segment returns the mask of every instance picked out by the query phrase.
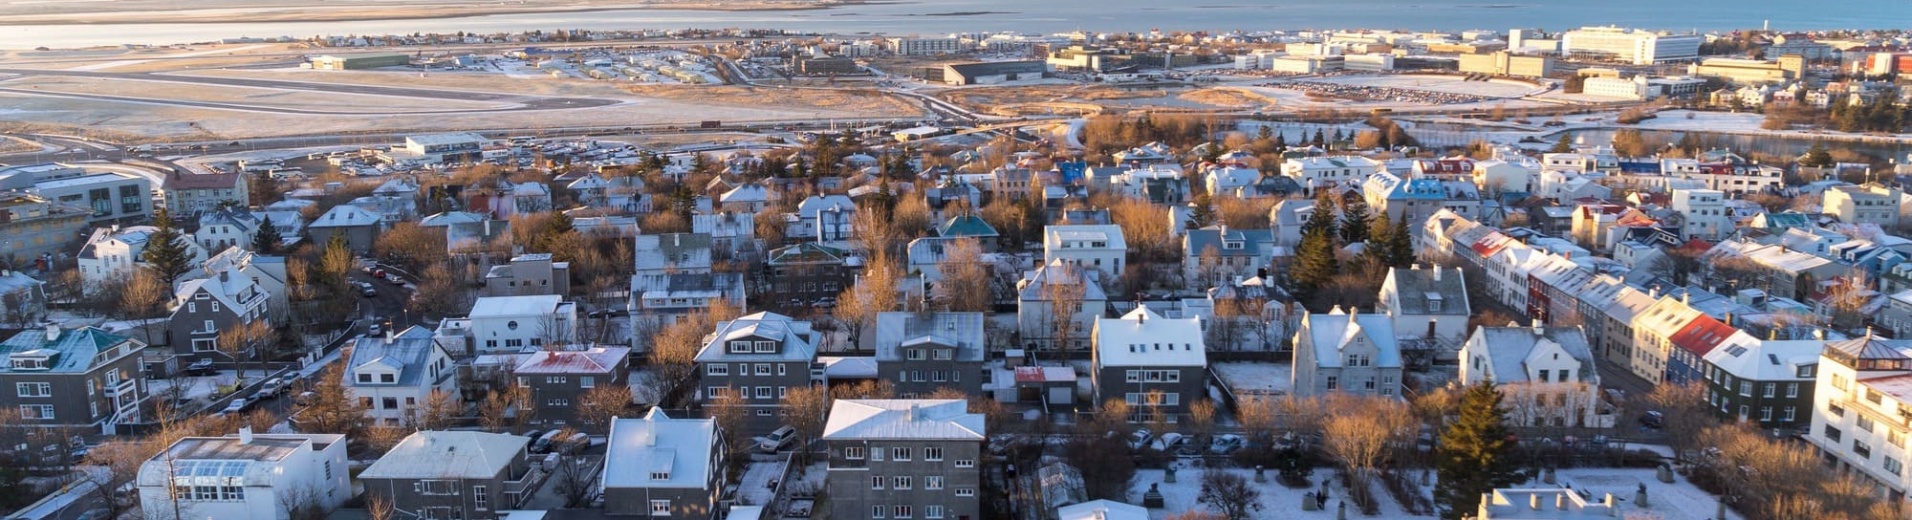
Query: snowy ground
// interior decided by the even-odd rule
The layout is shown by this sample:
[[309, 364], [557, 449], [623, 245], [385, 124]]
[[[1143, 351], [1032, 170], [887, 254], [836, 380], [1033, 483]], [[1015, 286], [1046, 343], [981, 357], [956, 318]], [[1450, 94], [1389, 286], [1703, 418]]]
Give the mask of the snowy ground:
[[1247, 362], [1219, 362], [1211, 365], [1222, 382], [1238, 396], [1257, 394], [1272, 395], [1287, 395], [1292, 393], [1293, 387], [1292, 373], [1294, 368], [1290, 364]]
[[[1663, 483], [1656, 479], [1654, 469], [1585, 468], [1560, 470], [1557, 476], [1558, 485], [1550, 485], [1535, 481], [1516, 486], [1520, 488], [1547, 488], [1565, 486], [1591, 493], [1595, 502], [1611, 492], [1619, 505], [1621, 518], [1652, 518], [1662, 520], [1708, 520], [1713, 518], [1718, 503], [1716, 498], [1677, 476], [1674, 483]], [[1249, 479], [1250, 485], [1261, 492], [1261, 509], [1254, 518], [1283, 519], [1335, 519], [1337, 504], [1348, 495], [1346, 489], [1339, 486], [1330, 488], [1328, 506], [1322, 511], [1301, 511], [1303, 494], [1313, 489], [1292, 489], [1275, 482], [1275, 475], [1270, 472], [1266, 483], [1253, 483], [1253, 469], [1213, 469], [1238, 474]], [[1207, 509], [1198, 500], [1204, 468], [1184, 468], [1177, 471], [1178, 483], [1164, 483], [1164, 470], [1140, 470], [1132, 490], [1131, 503], [1139, 503], [1152, 484], [1159, 486], [1166, 508], [1150, 510], [1150, 518], [1160, 520], [1182, 511]], [[1368, 517], [1351, 510], [1348, 517], [1388, 520], [1432, 517], [1406, 514], [1377, 481], [1373, 491], [1382, 495], [1380, 515]], [[1649, 506], [1641, 507], [1635, 503], [1636, 490], [1643, 483], [1647, 489]], [[1318, 483], [1332, 475], [1328, 470], [1316, 470], [1313, 479]], [[1742, 516], [1728, 512], [1728, 520], [1740, 520]]]
[[771, 481], [781, 476], [787, 463], [786, 459], [772, 462], [752, 462], [746, 468], [740, 482], [737, 497], [739, 504], [748, 505], [769, 505], [776, 497]]

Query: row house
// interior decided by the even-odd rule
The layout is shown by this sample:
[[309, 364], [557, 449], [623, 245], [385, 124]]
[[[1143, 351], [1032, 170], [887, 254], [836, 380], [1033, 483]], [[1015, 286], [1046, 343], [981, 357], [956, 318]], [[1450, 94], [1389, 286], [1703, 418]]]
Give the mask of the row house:
[[705, 339], [695, 358], [698, 381], [696, 401], [707, 405], [722, 396], [733, 396], [747, 411], [742, 431], [729, 433], [739, 435], [765, 435], [783, 424], [779, 415], [782, 397], [790, 390], [822, 383], [820, 371], [814, 370], [819, 335], [811, 323], [775, 313], [760, 312], [720, 323]]
[[1703, 357], [1708, 401], [1724, 418], [1747, 422], [1761, 429], [1794, 430], [1809, 425], [1820, 353], [1828, 343], [1822, 339], [1790, 340], [1761, 340], [1741, 330]]
[[1705, 374], [1705, 356], [1715, 350], [1731, 336], [1740, 331], [1729, 325], [1702, 312], [1670, 338], [1673, 348], [1667, 351], [1666, 381], [1673, 384], [1684, 384], [1702, 379]]
[[[1822, 257], [1792, 250], [1782, 245], [1763, 245], [1747, 240], [1728, 240], [1719, 243], [1702, 255], [1702, 269], [1709, 284], [1722, 285], [1736, 281], [1735, 287], [1760, 289], [1774, 296], [1804, 301], [1811, 298], [1818, 293], [1817, 282], [1831, 279], [1848, 274], [1847, 267]], [[1751, 275], [1752, 279], [1725, 280], [1726, 274], [1715, 268], [1728, 258], [1742, 258], [1751, 262], [1743, 263], [1753, 271], [1737, 275]]]
[[1662, 298], [1636, 315], [1632, 323], [1633, 335], [1633, 354], [1628, 365], [1630, 371], [1653, 384], [1657, 385], [1666, 380], [1668, 364], [1675, 348], [1672, 341], [1673, 336], [1703, 315], [1697, 310], [1693, 309], [1680, 299]]

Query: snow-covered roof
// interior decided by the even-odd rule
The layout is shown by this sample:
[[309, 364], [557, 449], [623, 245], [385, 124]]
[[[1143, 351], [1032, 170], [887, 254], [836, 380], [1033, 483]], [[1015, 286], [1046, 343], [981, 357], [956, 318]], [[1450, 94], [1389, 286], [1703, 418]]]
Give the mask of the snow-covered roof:
[[1812, 377], [1800, 377], [1798, 367], [1818, 363], [1820, 354], [1827, 342], [1823, 340], [1761, 340], [1740, 330], [1732, 335], [1722, 345], [1703, 356], [1706, 361], [1736, 378], [1757, 381], [1805, 380], [1810, 381]]
[[618, 418], [611, 421], [607, 442], [606, 460], [618, 462], [604, 465], [599, 491], [608, 488], [659, 488], [700, 489], [709, 485], [711, 452], [714, 448], [716, 428], [713, 420], [700, 418], [671, 418], [655, 407], [644, 418]]
[[307, 228], [321, 228], [363, 226], [375, 225], [383, 219], [377, 214], [356, 206], [348, 204], [342, 204], [332, 208], [309, 224]]
[[867, 356], [817, 356], [816, 361], [824, 365], [825, 375], [828, 379], [874, 379], [878, 377], [878, 370], [875, 358]]
[[[1493, 371], [1487, 376], [1498, 382], [1529, 382], [1527, 363], [1534, 353], [1543, 350], [1548, 343], [1556, 345], [1580, 363], [1578, 373], [1582, 381], [1597, 383], [1594, 362], [1587, 338], [1580, 327], [1540, 327], [1538, 335], [1534, 327], [1507, 326], [1503, 327], [1480, 327], [1474, 332], [1483, 338], [1477, 345], [1485, 347], [1480, 351], [1469, 354], [1483, 356]], [[1476, 344], [1470, 342], [1469, 349], [1473, 348]]]
[[[21, 369], [22, 373], [29, 370], [35, 373], [84, 373], [90, 370], [102, 351], [114, 348], [123, 343], [129, 343], [129, 351], [137, 351], [145, 345], [127, 337], [89, 326], [76, 329], [56, 329], [58, 334], [49, 339], [47, 328], [27, 329], [13, 335], [0, 344], [0, 355], [9, 356], [23, 354], [47, 356], [49, 367], [42, 369]], [[16, 371], [11, 365], [0, 365], [0, 373]]]
[[1127, 249], [1123, 231], [1118, 225], [1053, 225], [1045, 227], [1045, 244], [1053, 244], [1059, 241], [1100, 241], [1105, 242], [1104, 249]]
[[[770, 312], [760, 312], [719, 324], [715, 331], [705, 338], [705, 343], [695, 359], [699, 362], [726, 361], [806, 361], [815, 359], [816, 349], [811, 337], [813, 333], [811, 322], [794, 320], [790, 317]], [[733, 352], [726, 346], [731, 340], [752, 340], [777, 342], [776, 352], [767, 353], [749, 352]]]
[[1392, 321], [1387, 315], [1370, 313], [1366, 314], [1349, 313], [1337, 307], [1327, 314], [1309, 314], [1304, 317], [1303, 327], [1307, 332], [1306, 340], [1310, 342], [1315, 354], [1314, 364], [1318, 367], [1341, 367], [1343, 363], [1342, 348], [1359, 337], [1364, 337], [1377, 347], [1377, 355], [1373, 362], [1376, 367], [1401, 367], [1399, 344], [1392, 327]]
[[1146, 508], [1124, 503], [1098, 499], [1092, 501], [1076, 504], [1063, 506], [1057, 509], [1057, 520], [1146, 520], [1150, 518]]
[[562, 302], [562, 296], [554, 295], [524, 295], [522, 296], [495, 296], [478, 298], [474, 303], [468, 317], [473, 318], [522, 316], [551, 314]]
[[419, 431], [408, 436], [362, 472], [359, 478], [409, 479], [490, 479], [507, 470], [514, 460], [525, 456], [525, 449], [531, 438], [519, 435], [470, 431]]
[[[366, 386], [392, 386], [417, 387], [422, 382], [429, 385], [437, 382], [424, 378], [433, 353], [442, 349], [434, 340], [434, 331], [420, 326], [413, 326], [388, 338], [384, 336], [371, 336], [358, 338], [353, 343], [352, 353], [345, 372], [341, 376], [347, 386], [359, 386], [354, 376], [358, 368], [376, 364], [385, 366], [396, 372], [395, 383], [370, 383]], [[446, 369], [442, 375], [449, 376], [452, 372]]]
[[1164, 366], [1204, 367], [1207, 363], [1200, 319], [1195, 317], [1175, 319], [1164, 318], [1142, 305], [1119, 318], [1113, 319], [1102, 318], [1097, 320], [1094, 331], [1095, 361], [1101, 367]]
[[835, 400], [821, 438], [828, 440], [967, 440], [982, 441], [985, 437], [984, 417], [980, 414], [967, 412], [967, 401], [956, 399], [901, 399], [875, 400]]
[[878, 315], [875, 321], [873, 345], [878, 360], [889, 361], [899, 361], [903, 359], [902, 347], [931, 344], [955, 347], [955, 361], [981, 361], [984, 356], [984, 315], [979, 312], [937, 312], [924, 316], [911, 312], [883, 312]]

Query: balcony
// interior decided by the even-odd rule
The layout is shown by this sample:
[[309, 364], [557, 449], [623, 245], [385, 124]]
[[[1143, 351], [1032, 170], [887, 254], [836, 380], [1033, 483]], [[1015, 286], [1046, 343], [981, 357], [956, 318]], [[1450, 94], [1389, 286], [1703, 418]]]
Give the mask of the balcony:
[[130, 396], [136, 393], [137, 386], [134, 380], [128, 379], [120, 382], [115, 386], [106, 387], [103, 391], [103, 396], [110, 398], [117, 398], [123, 396]]
[[516, 509], [535, 492], [544, 479], [546, 474], [540, 465], [532, 463], [527, 472], [516, 480], [510, 480], [504, 481], [503, 490], [506, 496], [513, 496], [518, 497], [517, 502], [502, 509]]

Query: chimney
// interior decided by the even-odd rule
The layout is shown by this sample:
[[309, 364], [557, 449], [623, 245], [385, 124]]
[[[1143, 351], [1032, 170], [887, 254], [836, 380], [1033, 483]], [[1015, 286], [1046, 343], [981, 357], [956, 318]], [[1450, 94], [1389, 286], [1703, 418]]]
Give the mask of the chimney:
[[910, 404], [906, 412], [906, 421], [913, 422], [917, 420], [918, 405], [914, 404]]
[[384, 338], [385, 344], [391, 344], [395, 338], [395, 333], [390, 323], [385, 323], [383, 328], [384, 330]]
[[1418, 271], [1421, 267], [1421, 264], [1417, 263], [1412, 263], [1410, 269]]
[[1432, 268], [1432, 280], [1439, 283], [1442, 279], [1442, 271], [1441, 267], [1437, 264], [1431, 266]]
[[61, 333], [60, 326], [56, 323], [48, 322], [45, 328], [46, 340], [49, 342], [56, 341]]
[[1533, 493], [1529, 495], [1529, 504], [1531, 509], [1537, 511], [1542, 509], [1542, 502], [1539, 493]]
[[1692, 291], [1688, 290], [1682, 293], [1681, 303], [1690, 305], [1691, 296], [1691, 292]]
[[1536, 318], [1531, 321], [1531, 328], [1535, 336], [1540, 336], [1544, 335], [1544, 323], [1540, 318]]
[[1567, 510], [1567, 492], [1561, 492], [1555, 495], [1555, 507], [1560, 510]]
[[1813, 332], [1813, 336], [1816, 340], [1820, 340], [1822, 341], [1826, 339], [1825, 330], [1823, 329], [1815, 329]]
[[1425, 338], [1431, 342], [1436, 338], [1436, 327], [1437, 321], [1433, 318], [1429, 318], [1427, 325], [1427, 330]]
[[238, 430], [238, 436], [240, 444], [245, 445], [249, 445], [254, 441], [253, 432], [250, 426], [241, 426]]

